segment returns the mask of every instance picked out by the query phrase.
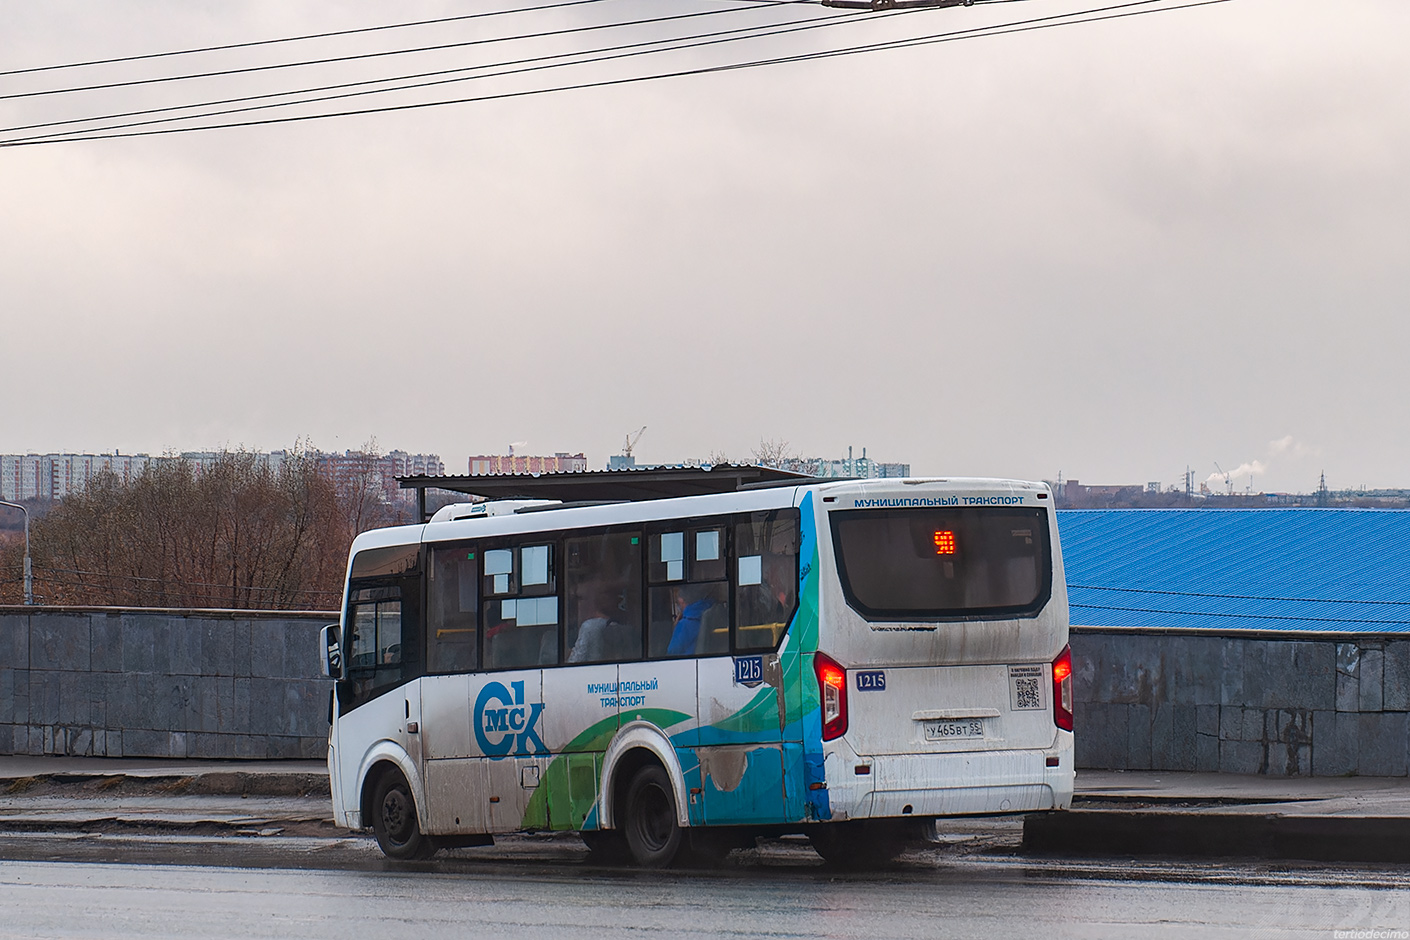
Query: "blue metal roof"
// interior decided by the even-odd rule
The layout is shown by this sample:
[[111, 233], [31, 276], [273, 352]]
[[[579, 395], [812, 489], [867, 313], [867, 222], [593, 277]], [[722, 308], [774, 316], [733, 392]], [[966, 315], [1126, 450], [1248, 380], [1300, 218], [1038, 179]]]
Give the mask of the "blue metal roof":
[[1148, 627], [1229, 631], [1305, 631], [1351, 633], [1410, 633], [1410, 510], [1291, 509], [1235, 510], [1062, 510], [1057, 513], [1074, 626]]

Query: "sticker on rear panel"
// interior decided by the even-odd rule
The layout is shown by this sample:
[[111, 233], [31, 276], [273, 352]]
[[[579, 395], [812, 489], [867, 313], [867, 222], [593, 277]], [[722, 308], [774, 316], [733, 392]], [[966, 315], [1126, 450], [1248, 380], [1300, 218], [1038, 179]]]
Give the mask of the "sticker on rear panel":
[[855, 674], [856, 678], [856, 690], [861, 691], [886, 691], [886, 676], [884, 671], [860, 671]]
[[1012, 665], [1008, 667], [1010, 684], [1012, 710], [1027, 710], [1046, 708], [1043, 691], [1044, 670], [1042, 665]]

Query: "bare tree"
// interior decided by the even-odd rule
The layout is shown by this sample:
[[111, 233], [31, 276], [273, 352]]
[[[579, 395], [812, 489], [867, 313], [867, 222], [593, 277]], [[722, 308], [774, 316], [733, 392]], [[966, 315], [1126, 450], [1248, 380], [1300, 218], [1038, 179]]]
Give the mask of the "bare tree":
[[751, 452], [755, 462], [758, 466], [779, 469], [797, 471], [803, 463], [801, 455], [792, 449], [787, 441], [780, 439], [761, 439], [759, 445]]
[[[110, 474], [96, 476], [83, 490], [64, 499], [32, 531], [36, 581], [49, 603], [129, 606], [327, 609], [337, 603], [349, 544], [356, 532], [350, 522], [359, 516], [337, 492], [309, 449], [297, 448], [275, 471], [255, 454], [243, 451], [222, 454], [214, 464], [199, 469], [189, 461], [173, 457], [153, 461], [142, 475], [126, 483]], [[9, 580], [0, 573], [0, 596], [9, 599]], [[0, 551], [0, 572], [8, 571], [10, 550]]]

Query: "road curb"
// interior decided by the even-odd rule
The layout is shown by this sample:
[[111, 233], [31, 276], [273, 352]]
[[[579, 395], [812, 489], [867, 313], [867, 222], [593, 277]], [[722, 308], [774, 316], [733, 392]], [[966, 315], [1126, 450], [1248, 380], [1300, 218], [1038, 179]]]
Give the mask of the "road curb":
[[349, 831], [336, 827], [331, 820], [305, 818], [255, 817], [236, 819], [205, 818], [173, 819], [157, 815], [135, 817], [111, 813], [84, 819], [55, 819], [43, 816], [28, 817], [24, 816], [0, 819], [0, 835], [43, 833], [178, 833], [186, 835], [217, 835], [244, 836], [284, 834], [321, 834], [347, 836]]
[[62, 792], [71, 788], [88, 796], [94, 791], [110, 794], [152, 793], [170, 795], [277, 796], [314, 796], [332, 799], [327, 774], [270, 772], [212, 771], [185, 775], [96, 774], [63, 772], [0, 779], [0, 796], [33, 794], [37, 792]]
[[1036, 854], [1095, 856], [1125, 855], [1140, 856], [1245, 857], [1322, 861], [1377, 862], [1410, 862], [1410, 820], [1404, 817], [1292, 816], [1276, 814], [1172, 813], [1073, 809], [1068, 811], [1026, 816], [1024, 824], [1023, 850]]

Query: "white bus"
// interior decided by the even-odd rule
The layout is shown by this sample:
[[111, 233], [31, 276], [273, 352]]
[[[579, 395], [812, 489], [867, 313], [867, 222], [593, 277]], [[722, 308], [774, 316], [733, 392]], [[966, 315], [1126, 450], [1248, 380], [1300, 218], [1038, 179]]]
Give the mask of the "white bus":
[[805, 832], [825, 860], [867, 865], [892, 857], [938, 817], [1066, 809], [1074, 786], [1068, 606], [1052, 498], [1044, 483], [950, 478], [790, 483], [719, 494], [577, 506], [544, 500], [508, 500], [446, 506], [425, 524], [365, 532], [352, 545], [341, 623], [324, 629], [325, 667], [337, 681], [328, 760], [336, 822], [351, 829], [372, 828], [384, 853], [395, 858], [425, 857], [442, 847], [491, 844], [497, 832], [576, 830], [599, 858], [655, 867], [751, 844], [757, 836]]

